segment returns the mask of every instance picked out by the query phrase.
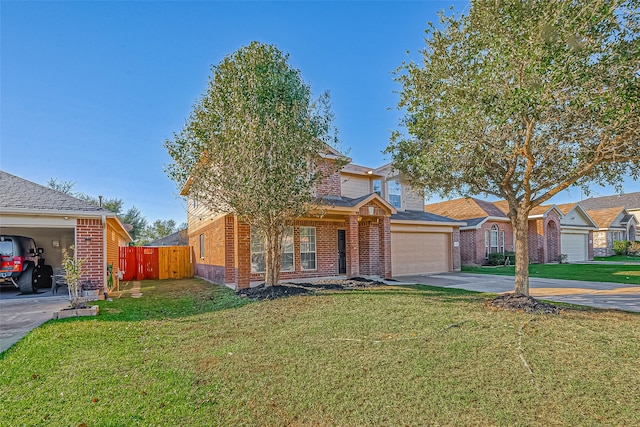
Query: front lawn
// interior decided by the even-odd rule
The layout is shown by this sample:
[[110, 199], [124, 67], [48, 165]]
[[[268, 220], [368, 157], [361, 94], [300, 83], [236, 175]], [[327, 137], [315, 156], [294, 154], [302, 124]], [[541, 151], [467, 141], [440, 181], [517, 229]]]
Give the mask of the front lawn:
[[545, 316], [487, 310], [485, 300], [491, 295], [426, 286], [373, 288], [365, 291], [345, 291], [251, 303], [237, 297], [230, 291], [198, 280], [142, 282], [142, 298], [134, 299], [127, 294], [111, 302], [99, 302], [101, 313], [98, 317], [47, 322], [0, 357], [0, 426], [54, 425], [123, 426], [294, 426], [554, 425], [640, 425], [640, 400], [635, 398], [640, 376], [640, 317], [633, 314], [599, 310], [571, 311]]
[[596, 261], [621, 262], [635, 262], [640, 263], [640, 256], [618, 255], [612, 255], [614, 256], [604, 257], [594, 257], [595, 262]]
[[[576, 264], [529, 264], [529, 271], [530, 277], [588, 281], [601, 282], [610, 282], [628, 284], [640, 284], [640, 265]], [[462, 266], [462, 272], [511, 276], [515, 275], [515, 266], [481, 267], [474, 267]]]

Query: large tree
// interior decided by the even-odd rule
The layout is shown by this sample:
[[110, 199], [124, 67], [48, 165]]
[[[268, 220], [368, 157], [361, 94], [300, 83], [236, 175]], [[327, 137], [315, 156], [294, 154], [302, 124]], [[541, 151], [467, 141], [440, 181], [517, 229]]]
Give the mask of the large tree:
[[395, 74], [402, 87], [399, 108], [406, 112], [402, 124], [407, 130], [393, 133], [388, 149], [396, 166], [428, 194], [451, 195], [490, 195], [505, 199], [509, 207], [508, 215], [516, 235], [516, 293], [529, 294], [527, 225], [530, 211], [571, 185], [608, 184], [619, 187], [626, 174], [638, 179], [640, 168], [640, 37], [638, 0], [559, 1], [555, 0], [472, 0], [468, 15], [441, 15], [440, 25], [429, 24], [421, 63], [404, 63]]
[[233, 212], [264, 237], [266, 265], [265, 284], [269, 286], [277, 284], [280, 272], [283, 237], [287, 223], [309, 211], [315, 204], [314, 185], [331, 170], [321, 166], [320, 156], [335, 139], [327, 93], [314, 102], [310, 86], [304, 82], [299, 71], [288, 64], [288, 56], [272, 45], [253, 42], [224, 58], [217, 66], [212, 67], [208, 88], [195, 107], [182, 131], [164, 144], [174, 161], [167, 168], [167, 172], [181, 189], [188, 184], [190, 193], [215, 212]]

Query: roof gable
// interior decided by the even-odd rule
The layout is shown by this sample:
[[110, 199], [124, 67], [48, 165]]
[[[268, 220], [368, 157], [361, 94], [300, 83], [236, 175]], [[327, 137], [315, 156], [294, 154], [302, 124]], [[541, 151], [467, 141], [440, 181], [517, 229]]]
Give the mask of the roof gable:
[[615, 207], [611, 208], [597, 209], [587, 210], [587, 214], [591, 217], [596, 224], [598, 228], [603, 229], [612, 228], [622, 228], [620, 222], [626, 214], [626, 211], [621, 207]]
[[572, 203], [568, 203], [561, 205], [556, 205], [556, 207], [563, 215], [560, 223], [564, 226], [598, 227], [595, 222], [581, 206], [580, 204]]

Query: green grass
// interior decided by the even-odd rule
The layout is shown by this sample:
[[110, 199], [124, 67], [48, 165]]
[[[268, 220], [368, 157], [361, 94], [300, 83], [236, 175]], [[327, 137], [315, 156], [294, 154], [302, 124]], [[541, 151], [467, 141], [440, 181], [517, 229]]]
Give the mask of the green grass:
[[47, 322], [0, 357], [0, 426], [50, 425], [55, 426], [170, 426], [347, 426], [502, 425], [506, 426], [557, 425], [640, 425], [640, 400], [636, 398], [640, 373], [640, 316], [614, 311], [566, 311], [558, 316], [538, 316], [486, 309], [487, 294], [425, 286], [380, 288], [249, 303], [229, 291], [198, 280], [143, 282], [141, 299], [124, 296], [111, 302], [100, 302], [101, 313], [98, 317]]
[[594, 260], [599, 261], [621, 262], [635, 262], [640, 263], [640, 257], [638, 256], [620, 255], [612, 255], [614, 256], [604, 257], [594, 257]]
[[[530, 277], [549, 278], [601, 282], [609, 282], [627, 284], [640, 284], [640, 264], [636, 265], [617, 265], [595, 264], [529, 264], [529, 271]], [[509, 276], [514, 276], [515, 272], [515, 266], [481, 267], [471, 267], [463, 266], [461, 271], [470, 273], [491, 274]]]

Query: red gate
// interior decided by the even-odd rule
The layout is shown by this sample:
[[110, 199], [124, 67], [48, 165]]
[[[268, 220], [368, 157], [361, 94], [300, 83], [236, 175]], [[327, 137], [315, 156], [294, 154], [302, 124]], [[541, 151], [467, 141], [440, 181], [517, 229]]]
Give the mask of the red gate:
[[154, 247], [137, 247], [132, 246], [128, 247], [119, 247], [119, 269], [123, 274], [123, 280], [146, 280], [159, 279], [159, 265], [158, 248]]

